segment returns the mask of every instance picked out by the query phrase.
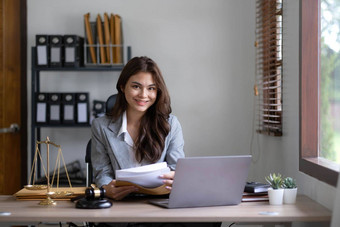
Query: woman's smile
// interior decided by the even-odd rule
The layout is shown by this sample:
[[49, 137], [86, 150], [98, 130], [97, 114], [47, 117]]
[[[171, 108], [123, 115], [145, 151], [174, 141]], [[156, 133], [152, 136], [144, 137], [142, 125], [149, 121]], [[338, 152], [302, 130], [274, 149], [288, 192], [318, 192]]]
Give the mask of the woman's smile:
[[140, 100], [134, 100], [136, 101], [138, 105], [143, 106], [145, 106], [146, 105], [148, 101]]

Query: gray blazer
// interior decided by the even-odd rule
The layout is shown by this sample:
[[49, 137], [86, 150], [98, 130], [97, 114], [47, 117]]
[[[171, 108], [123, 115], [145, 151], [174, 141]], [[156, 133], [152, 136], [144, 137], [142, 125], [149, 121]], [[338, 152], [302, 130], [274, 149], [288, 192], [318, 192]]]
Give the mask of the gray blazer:
[[[135, 162], [128, 154], [128, 146], [124, 140], [123, 135], [117, 136], [122, 124], [122, 116], [117, 121], [113, 121], [110, 117], [104, 116], [103, 117], [97, 118], [92, 121], [91, 157], [95, 182], [98, 187], [100, 187], [109, 183], [115, 178], [115, 170], [135, 167]], [[166, 161], [170, 169], [175, 170], [178, 158], [184, 157], [184, 140], [181, 126], [178, 120], [175, 116], [171, 115], [168, 120], [171, 128], [169, 133], [165, 141], [165, 146], [161, 156], [158, 162]], [[143, 160], [142, 165], [152, 164]]]

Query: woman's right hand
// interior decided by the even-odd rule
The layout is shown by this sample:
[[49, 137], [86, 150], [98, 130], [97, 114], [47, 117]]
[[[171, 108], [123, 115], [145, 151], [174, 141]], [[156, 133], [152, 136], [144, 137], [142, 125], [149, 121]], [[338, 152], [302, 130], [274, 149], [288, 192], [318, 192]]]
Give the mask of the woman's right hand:
[[106, 196], [115, 200], [120, 200], [127, 196], [130, 193], [138, 191], [138, 188], [134, 186], [121, 186], [117, 187], [115, 186], [116, 182], [116, 180], [112, 180], [108, 185], [105, 185], [101, 186], [105, 189], [106, 193], [105, 194]]

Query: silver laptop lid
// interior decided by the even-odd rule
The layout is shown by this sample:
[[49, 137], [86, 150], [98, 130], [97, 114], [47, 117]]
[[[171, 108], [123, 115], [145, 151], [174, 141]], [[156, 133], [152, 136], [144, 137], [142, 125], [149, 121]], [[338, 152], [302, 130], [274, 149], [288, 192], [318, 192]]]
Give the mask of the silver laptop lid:
[[192, 157], [179, 159], [176, 166], [176, 171], [174, 181], [169, 199], [169, 208], [188, 207], [210, 206], [227, 205], [235, 205], [240, 203], [248, 175], [249, 168], [251, 161], [251, 155], [243, 155], [241, 156], [219, 156], [197, 157]]

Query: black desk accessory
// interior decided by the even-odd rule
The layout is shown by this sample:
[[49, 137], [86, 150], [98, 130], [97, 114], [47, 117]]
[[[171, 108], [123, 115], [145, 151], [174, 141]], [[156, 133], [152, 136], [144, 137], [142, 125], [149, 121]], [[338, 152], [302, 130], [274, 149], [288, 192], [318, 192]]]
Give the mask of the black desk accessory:
[[99, 209], [108, 208], [112, 206], [112, 202], [106, 199], [104, 199], [105, 195], [105, 190], [104, 188], [96, 189], [90, 187], [85, 190], [85, 196], [77, 197], [70, 200], [73, 201], [77, 201], [76, 204], [76, 208], [85, 209]]
[[271, 185], [259, 182], [247, 182], [245, 186], [244, 192], [251, 193], [267, 193], [270, 186]]

